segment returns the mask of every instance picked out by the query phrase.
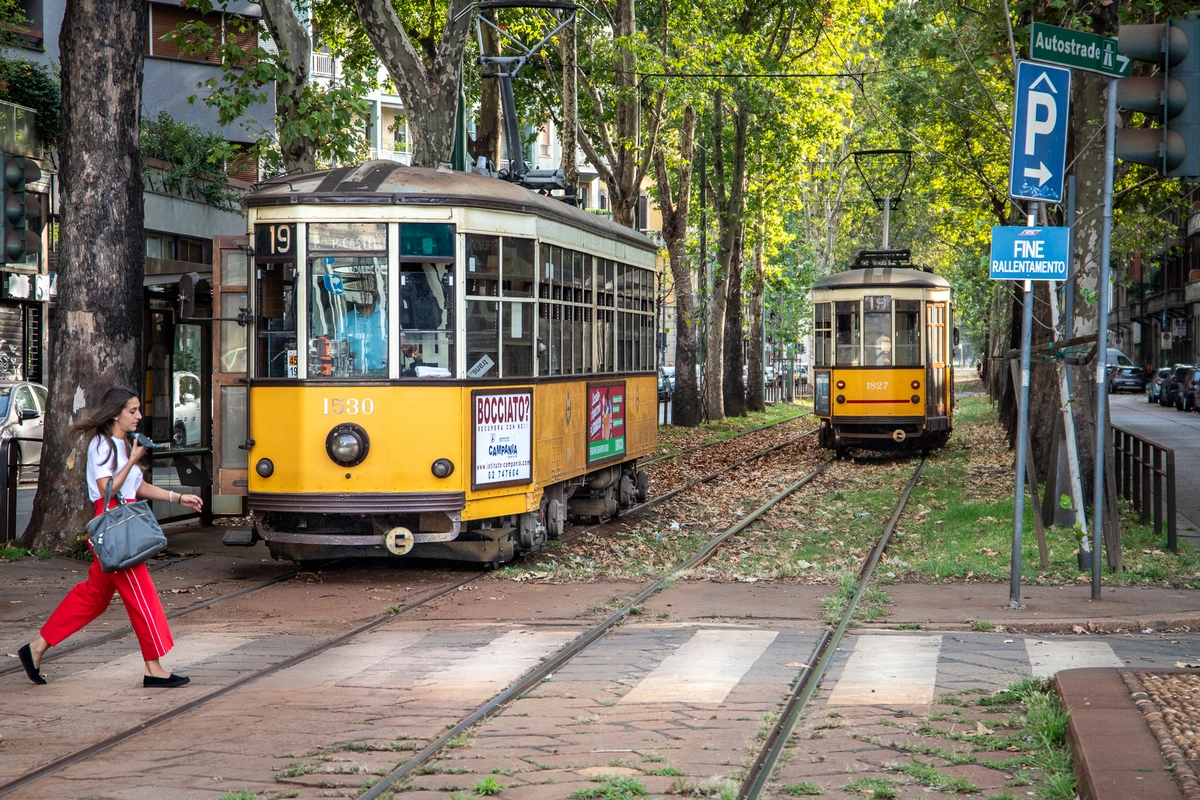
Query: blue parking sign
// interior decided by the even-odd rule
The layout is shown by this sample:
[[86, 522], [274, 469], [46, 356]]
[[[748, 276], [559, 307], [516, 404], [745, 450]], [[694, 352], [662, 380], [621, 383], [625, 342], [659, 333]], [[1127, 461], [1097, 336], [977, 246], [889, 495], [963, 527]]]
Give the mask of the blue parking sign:
[[1020, 60], [1018, 67], [1010, 167], [1010, 194], [1012, 198], [1056, 203], [1062, 201], [1069, 109], [1071, 70]]
[[1064, 281], [1067, 276], [1067, 258], [1070, 245], [1069, 229], [1065, 227], [1047, 227], [1043, 228], [1007, 226], [992, 228], [990, 278], [1002, 280], [1043, 280]]

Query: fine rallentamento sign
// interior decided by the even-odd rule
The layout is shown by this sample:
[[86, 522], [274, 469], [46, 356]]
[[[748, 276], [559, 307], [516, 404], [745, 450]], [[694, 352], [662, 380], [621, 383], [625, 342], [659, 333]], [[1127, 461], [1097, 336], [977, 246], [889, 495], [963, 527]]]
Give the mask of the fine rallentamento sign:
[[1030, 58], [1038, 61], [1087, 70], [1114, 77], [1128, 77], [1131, 72], [1131, 59], [1117, 51], [1117, 40], [1092, 34], [1035, 22], [1031, 26]]
[[1067, 258], [1070, 244], [1069, 229], [1065, 227], [1042, 227], [992, 227], [990, 278], [1002, 280], [1045, 280], [1064, 281], [1067, 276]]

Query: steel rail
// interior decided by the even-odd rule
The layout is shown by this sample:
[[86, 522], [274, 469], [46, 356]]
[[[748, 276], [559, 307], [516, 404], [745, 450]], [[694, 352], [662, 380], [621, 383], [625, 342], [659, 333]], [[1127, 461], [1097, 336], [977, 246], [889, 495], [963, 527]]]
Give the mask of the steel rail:
[[[257, 591], [293, 578], [304, 570], [295, 570], [263, 582], [169, 612], [165, 615], [168, 620], [207, 608], [217, 603]], [[41, 663], [57, 659], [70, 653], [96, 646], [133, 633], [132, 626], [125, 626], [101, 635], [66, 646], [58, 646], [44, 655]], [[0, 676], [20, 671], [24, 668], [19, 664], [0, 668]]]
[[718, 444], [730, 441], [760, 431], [765, 430], [802, 417], [807, 415], [802, 413], [775, 422], [742, 431], [732, 436], [716, 439], [694, 446], [675, 451], [662, 454], [642, 462], [640, 466], [644, 467]]
[[241, 687], [296, 665], [449, 594], [478, 579], [479, 575], [473, 576], [443, 589], [408, 606], [396, 613], [382, 615], [346, 633], [325, 641], [283, 661], [240, 678], [225, 686], [128, 728], [101, 741], [72, 752], [18, 777], [0, 786], [1, 797], [62, 769], [106, 750], [144, 731], [180, 716]]
[[813, 654], [798, 678], [777, 722], [747, 773], [737, 795], [738, 800], [756, 800], [760, 798], [787, 744], [799, 716], [817, 689], [844, 635], [856, 607], [863, 594], [920, 476], [925, 460], [923, 455], [908, 483], [888, 524], [860, 569], [855, 590], [835, 630], [825, 630], [818, 642]]
[[820, 475], [835, 460], [831, 459], [784, 489], [733, 526], [713, 538], [699, 551], [686, 561], [658, 579], [606, 619], [568, 644], [553, 656], [534, 667], [503, 691], [465, 717], [422, 750], [387, 775], [357, 800], [375, 800], [394, 784], [429, 760], [444, 748], [450, 741], [537, 685], [547, 676], [558, 670], [605, 635], [628, 616], [633, 608], [640, 605], [680, 575], [708, 561], [725, 541], [743, 531], [768, 511]]

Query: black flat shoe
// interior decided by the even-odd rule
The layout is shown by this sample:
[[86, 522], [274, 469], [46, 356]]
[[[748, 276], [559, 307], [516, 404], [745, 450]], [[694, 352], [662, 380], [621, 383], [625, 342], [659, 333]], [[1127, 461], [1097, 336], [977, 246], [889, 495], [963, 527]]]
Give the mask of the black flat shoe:
[[30, 645], [26, 644], [18, 650], [18, 656], [27, 676], [34, 684], [43, 685], [47, 683], [46, 679], [42, 676], [39, 670], [34, 664]]
[[181, 676], [173, 673], [168, 677], [164, 678], [147, 675], [143, 677], [143, 688], [173, 688], [185, 685], [190, 682], [190, 678], [186, 676]]

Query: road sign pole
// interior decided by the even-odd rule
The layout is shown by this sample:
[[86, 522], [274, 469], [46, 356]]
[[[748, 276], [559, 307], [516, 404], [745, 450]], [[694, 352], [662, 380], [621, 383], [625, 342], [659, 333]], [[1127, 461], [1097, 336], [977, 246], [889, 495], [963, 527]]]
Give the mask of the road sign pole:
[[[1030, 362], [1033, 301], [1032, 280], [1025, 280], [1023, 292], [1021, 355], [1020, 366], [1020, 384], [1018, 390], [1018, 425], [1015, 473], [1014, 522], [1013, 532], [1010, 589], [1010, 608], [1020, 609], [1020, 584], [1023, 538], [1025, 481], [1029, 419], [1028, 409], [1029, 405]], [[1038, 204], [1033, 203], [1035, 210]]]
[[1101, 547], [1105, 491], [1106, 485], [1104, 471], [1108, 437], [1106, 393], [1108, 325], [1110, 298], [1110, 268], [1113, 203], [1114, 157], [1117, 103], [1117, 78], [1109, 79], [1105, 131], [1102, 243], [1098, 291], [1098, 352], [1096, 378], [1096, 411], [1093, 528], [1091, 599], [1101, 600]]

